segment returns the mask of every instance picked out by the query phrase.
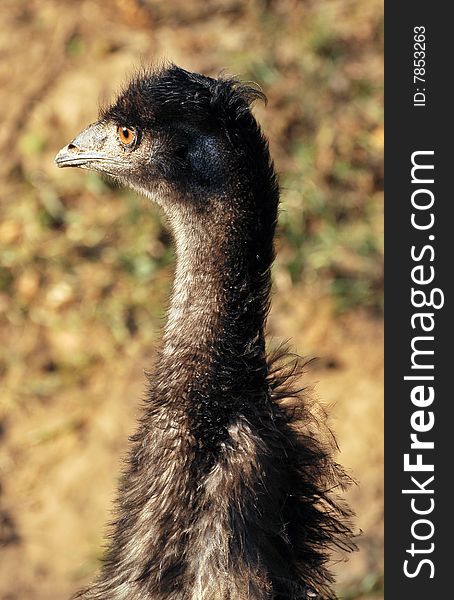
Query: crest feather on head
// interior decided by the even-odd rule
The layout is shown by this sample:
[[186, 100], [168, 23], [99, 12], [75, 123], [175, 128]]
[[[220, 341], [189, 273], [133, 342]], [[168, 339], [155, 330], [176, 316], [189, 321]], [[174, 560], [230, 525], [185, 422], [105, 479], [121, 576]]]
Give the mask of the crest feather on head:
[[212, 127], [234, 127], [238, 125], [244, 126], [250, 115], [251, 104], [257, 100], [266, 101], [266, 95], [254, 84], [241, 82], [234, 77], [222, 75], [217, 79], [189, 72], [172, 64], [156, 70], [144, 70], [134, 77], [120, 94], [115, 103], [101, 112], [101, 118], [113, 120], [119, 124], [128, 124], [142, 127], [155, 123], [164, 123], [169, 120], [183, 117], [188, 121], [198, 125], [202, 123]]

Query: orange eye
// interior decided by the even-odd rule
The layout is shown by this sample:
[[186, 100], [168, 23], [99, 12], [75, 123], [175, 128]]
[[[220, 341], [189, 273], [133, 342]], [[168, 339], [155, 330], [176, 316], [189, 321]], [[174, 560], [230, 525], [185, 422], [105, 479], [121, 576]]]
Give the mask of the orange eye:
[[127, 127], [126, 127], [121, 126], [117, 128], [117, 134], [120, 140], [123, 144], [127, 146], [131, 146], [135, 141], [137, 136], [135, 131]]

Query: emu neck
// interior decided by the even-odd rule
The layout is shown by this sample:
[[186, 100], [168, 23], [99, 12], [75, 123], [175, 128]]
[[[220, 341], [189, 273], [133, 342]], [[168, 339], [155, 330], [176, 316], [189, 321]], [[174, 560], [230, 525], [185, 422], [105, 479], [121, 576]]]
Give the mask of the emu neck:
[[[205, 361], [208, 356], [222, 356], [226, 361], [229, 356], [236, 360], [253, 347], [263, 348], [263, 332], [268, 304], [270, 281], [269, 267], [271, 261], [264, 260], [262, 256], [271, 256], [271, 240], [264, 242], [256, 235], [250, 235], [245, 224], [216, 222], [184, 221], [174, 219], [171, 223], [175, 238], [177, 261], [173, 291], [169, 314], [164, 334], [164, 355], [176, 358], [181, 355], [200, 356]], [[268, 242], [270, 248], [265, 247]]]

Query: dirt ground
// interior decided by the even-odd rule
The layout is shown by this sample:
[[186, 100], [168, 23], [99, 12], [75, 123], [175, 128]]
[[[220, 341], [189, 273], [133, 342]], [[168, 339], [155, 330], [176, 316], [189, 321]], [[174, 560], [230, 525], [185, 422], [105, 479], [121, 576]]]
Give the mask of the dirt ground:
[[[270, 98], [268, 107], [257, 107], [284, 183], [282, 225], [274, 282], [273, 306], [268, 328], [272, 344], [290, 338], [293, 348], [305, 356], [317, 357], [306, 376], [327, 411], [340, 448], [339, 460], [357, 482], [346, 495], [357, 514], [358, 552], [335, 566], [339, 595], [346, 600], [383, 597], [383, 338], [381, 312], [381, 235], [382, 127], [378, 83], [381, 77], [380, 41], [381, 2], [299, 2], [295, 0], [172, 2], [129, 0], [100, 1], [4, 0], [0, 6], [0, 101], [3, 122], [0, 139], [0, 600], [54, 600], [67, 598], [94, 576], [102, 550], [102, 538], [128, 437], [133, 432], [145, 381], [143, 373], [152, 363], [170, 285], [173, 260], [168, 239], [157, 212], [132, 193], [118, 190], [89, 174], [56, 170], [52, 156], [97, 114], [97, 106], [113, 94], [135, 66], [166, 58], [189, 69], [216, 75], [223, 68], [260, 82]], [[301, 203], [307, 216], [300, 227]]]

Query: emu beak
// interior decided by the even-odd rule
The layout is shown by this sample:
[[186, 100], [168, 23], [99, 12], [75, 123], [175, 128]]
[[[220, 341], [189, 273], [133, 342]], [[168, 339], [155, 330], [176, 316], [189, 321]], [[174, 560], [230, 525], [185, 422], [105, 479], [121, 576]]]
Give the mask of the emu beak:
[[56, 165], [61, 168], [68, 167], [76, 167], [98, 169], [93, 163], [105, 161], [108, 157], [106, 152], [102, 151], [108, 136], [105, 128], [102, 123], [98, 122], [90, 125], [84, 130], [66, 146], [59, 151], [55, 158]]

